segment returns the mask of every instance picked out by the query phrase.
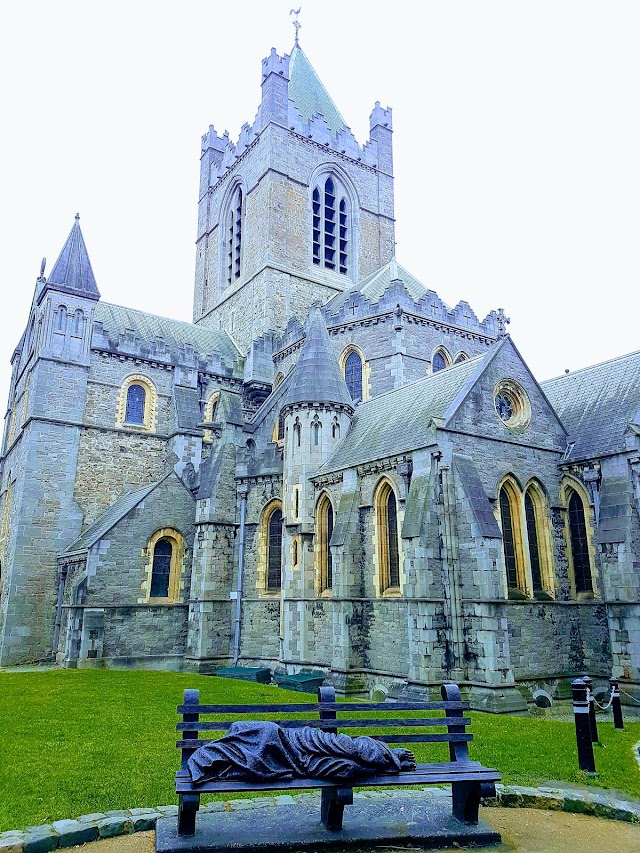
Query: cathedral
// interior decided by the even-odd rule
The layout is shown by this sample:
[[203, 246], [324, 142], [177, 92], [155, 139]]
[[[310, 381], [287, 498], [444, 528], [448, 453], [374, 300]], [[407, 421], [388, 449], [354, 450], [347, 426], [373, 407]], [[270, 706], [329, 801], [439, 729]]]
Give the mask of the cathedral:
[[233, 141], [210, 126], [202, 140], [192, 323], [178, 321], [108, 303], [100, 293], [77, 217], [52, 271], [40, 270], [24, 332], [15, 350], [0, 462], [0, 666], [54, 661], [61, 667], [142, 667], [213, 673], [224, 666], [324, 673], [343, 695], [435, 697], [443, 680], [459, 681], [475, 708], [509, 713], [567, 698], [570, 679], [587, 671], [597, 681], [616, 674], [629, 697], [640, 698], [640, 351], [538, 383], [508, 333], [502, 309], [480, 320], [466, 301], [450, 308], [395, 258], [392, 111], [374, 104], [368, 141], [359, 145], [297, 41], [290, 55], [271, 52], [261, 66], [262, 96], [256, 117]]

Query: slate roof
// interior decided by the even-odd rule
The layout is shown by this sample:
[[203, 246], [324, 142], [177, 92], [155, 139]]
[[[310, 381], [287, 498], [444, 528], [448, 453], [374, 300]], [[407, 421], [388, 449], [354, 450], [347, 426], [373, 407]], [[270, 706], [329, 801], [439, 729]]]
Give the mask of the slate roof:
[[452, 402], [487, 356], [483, 354], [365, 402], [359, 404], [349, 432], [318, 473], [323, 473], [350, 467], [417, 449], [426, 445], [430, 418], [444, 416]]
[[640, 351], [597, 364], [539, 383], [568, 432], [568, 440], [576, 443], [567, 461], [595, 457], [623, 451], [625, 447], [624, 433], [631, 422], [640, 423]]
[[300, 47], [295, 46], [291, 54], [289, 68], [290, 80], [288, 89], [290, 98], [305, 121], [309, 119], [314, 113], [322, 113], [329, 129], [335, 133], [347, 125], [308, 59]]
[[310, 312], [305, 337], [299, 358], [291, 374], [291, 378], [282, 405], [304, 402], [331, 403], [345, 404], [353, 408], [353, 402], [331, 345], [325, 324], [319, 309], [315, 308]]
[[[189, 345], [203, 358], [209, 355], [219, 354], [227, 367], [232, 368], [239, 362], [241, 354], [227, 333], [192, 324], [101, 301], [96, 304], [95, 321], [101, 323], [105, 335], [116, 344], [119, 336], [124, 335], [129, 331], [140, 337], [141, 341], [152, 343], [161, 338], [171, 348], [177, 348]], [[240, 371], [237, 365], [236, 372]]]
[[133, 491], [128, 493], [119, 498], [106, 509], [84, 532], [66, 548], [65, 553], [71, 553], [89, 549], [97, 542], [129, 512], [150, 494], [166, 477]]
[[97, 300], [100, 296], [82, 233], [79, 223], [79, 215], [76, 214], [75, 222], [60, 254], [48, 278], [44, 290], [48, 286], [55, 285], [55, 289]]
[[[394, 259], [360, 281], [357, 286], [335, 296], [325, 305], [326, 309], [333, 313], [340, 309], [354, 293], [360, 293], [373, 303], [379, 301], [390, 285], [393, 280], [401, 280], [407, 291], [414, 300], [418, 301], [428, 293], [428, 289], [414, 276]], [[443, 307], [448, 310], [452, 310], [443, 302]]]

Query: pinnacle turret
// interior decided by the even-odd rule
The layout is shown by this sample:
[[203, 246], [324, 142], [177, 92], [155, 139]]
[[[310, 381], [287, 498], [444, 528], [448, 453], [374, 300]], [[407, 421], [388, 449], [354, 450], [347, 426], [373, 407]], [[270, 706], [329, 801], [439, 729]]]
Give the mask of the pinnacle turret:
[[100, 295], [79, 223], [79, 214], [76, 214], [75, 221], [63, 248], [53, 268], [42, 289], [43, 294], [48, 288], [95, 300], [99, 299]]

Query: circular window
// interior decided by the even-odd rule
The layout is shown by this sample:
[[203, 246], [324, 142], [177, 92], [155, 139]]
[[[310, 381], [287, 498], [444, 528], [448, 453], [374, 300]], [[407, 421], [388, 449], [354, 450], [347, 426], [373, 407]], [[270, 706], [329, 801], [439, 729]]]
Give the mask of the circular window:
[[494, 404], [498, 416], [504, 425], [510, 429], [524, 428], [529, 424], [531, 417], [531, 408], [528, 396], [522, 387], [515, 380], [505, 379], [497, 383], [494, 392]]

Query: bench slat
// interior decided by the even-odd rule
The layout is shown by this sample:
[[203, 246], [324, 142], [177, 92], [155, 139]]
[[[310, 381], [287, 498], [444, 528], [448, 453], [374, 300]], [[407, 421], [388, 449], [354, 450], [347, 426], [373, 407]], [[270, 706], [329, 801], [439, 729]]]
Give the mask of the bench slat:
[[[423, 734], [374, 735], [370, 735], [372, 739], [382, 741], [386, 743], [418, 743], [457, 742], [470, 741], [473, 739], [473, 735], [469, 733], [459, 733], [454, 734], [446, 733], [425, 733]], [[211, 742], [211, 739], [190, 739], [188, 740], [177, 740], [176, 747], [183, 749], [194, 749]]]
[[[359, 781], [363, 786], [397, 786], [411, 784], [429, 784], [467, 781], [494, 782], [500, 779], [499, 773], [494, 769], [486, 768], [469, 763], [463, 763], [458, 767], [455, 762], [442, 765], [419, 765], [416, 771], [409, 773], [371, 777]], [[335, 782], [313, 779], [275, 780], [271, 782], [245, 782], [238, 780], [211, 780], [195, 787], [187, 776], [178, 775], [176, 779], [176, 793], [183, 793], [195, 791], [202, 793], [253, 791], [260, 790], [303, 789], [329, 787], [335, 786]], [[358, 781], [353, 781], [353, 786], [358, 787]]]
[[[308, 720], [273, 720], [282, 728], [300, 728], [304, 727], [323, 728], [362, 728], [375, 727], [379, 728], [396, 727], [433, 727], [453, 725], [471, 725], [471, 718], [462, 718], [438, 717], [436, 718], [364, 719]], [[226, 730], [236, 721], [206, 721], [208, 722], [188, 723], [178, 723], [176, 727], [178, 731], [192, 730], [197, 727], [199, 731]]]
[[433, 710], [437, 711], [460, 710], [469, 710], [469, 702], [464, 701], [452, 701], [448, 702], [436, 702], [410, 703], [406, 702], [388, 703], [371, 703], [367, 702], [353, 703], [305, 703], [262, 705], [178, 705], [177, 713], [220, 714], [269, 714], [274, 712], [291, 713], [305, 712], [310, 713], [316, 713], [320, 710], [342, 712], [359, 712], [368, 713], [376, 711], [381, 711], [392, 713], [403, 710], [416, 711]]

